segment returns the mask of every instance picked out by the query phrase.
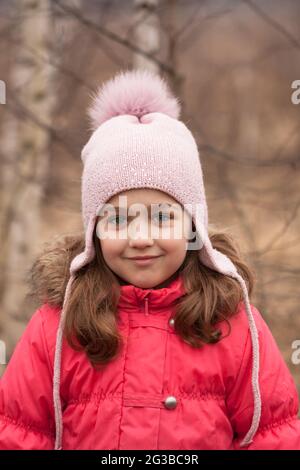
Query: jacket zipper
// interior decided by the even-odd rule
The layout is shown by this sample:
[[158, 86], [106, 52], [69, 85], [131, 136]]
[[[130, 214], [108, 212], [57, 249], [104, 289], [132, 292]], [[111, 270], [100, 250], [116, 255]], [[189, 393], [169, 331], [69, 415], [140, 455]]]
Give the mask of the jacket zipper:
[[144, 311], [145, 315], [148, 315], [149, 314], [148, 307], [148, 297], [145, 297], [145, 306]]

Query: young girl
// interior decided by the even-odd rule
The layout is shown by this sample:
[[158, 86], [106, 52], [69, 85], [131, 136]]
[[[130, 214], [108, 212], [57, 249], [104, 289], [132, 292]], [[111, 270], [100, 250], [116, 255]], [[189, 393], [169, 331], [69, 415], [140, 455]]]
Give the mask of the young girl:
[[34, 288], [41, 302], [17, 345], [1, 381], [0, 398], [0, 449], [116, 449], [300, 449], [300, 421], [297, 417], [299, 403], [295, 384], [270, 331], [260, 313], [249, 301], [254, 277], [242, 258], [234, 241], [227, 233], [209, 233], [207, 206], [197, 145], [190, 131], [178, 118], [181, 107], [164, 80], [149, 72], [126, 70], [98, 90], [89, 109], [93, 132], [83, 150], [82, 207], [85, 237], [68, 236], [46, 251], [33, 265]]

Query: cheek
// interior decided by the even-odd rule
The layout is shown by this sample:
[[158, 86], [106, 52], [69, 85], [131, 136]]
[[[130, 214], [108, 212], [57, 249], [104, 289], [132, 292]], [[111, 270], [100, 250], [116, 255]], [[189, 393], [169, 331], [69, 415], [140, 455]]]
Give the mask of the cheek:
[[159, 244], [161, 248], [166, 254], [179, 255], [184, 254], [186, 251], [186, 240], [182, 239], [172, 239], [168, 240], [159, 240]]
[[191, 229], [191, 225], [189, 217], [185, 214], [180, 214], [182, 215], [177, 215], [171, 224], [161, 227], [160, 231], [160, 235], [158, 238], [162, 240], [169, 240], [171, 244], [171, 242], [179, 243], [189, 238]]
[[124, 249], [124, 241], [120, 240], [114, 240], [104, 239], [100, 241], [101, 245], [101, 247], [104, 259], [108, 260], [113, 259], [120, 256], [122, 253]]

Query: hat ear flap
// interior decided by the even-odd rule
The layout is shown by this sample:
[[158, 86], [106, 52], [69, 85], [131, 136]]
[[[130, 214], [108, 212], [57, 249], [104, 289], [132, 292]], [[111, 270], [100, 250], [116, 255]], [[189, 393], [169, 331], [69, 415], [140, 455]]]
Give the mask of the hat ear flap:
[[202, 264], [208, 267], [213, 270], [221, 273], [235, 278], [237, 274], [237, 268], [228, 256], [217, 250], [213, 248], [213, 247], [207, 232], [204, 228], [200, 221], [196, 224], [196, 232], [201, 241], [202, 247], [199, 251], [199, 257]]
[[72, 261], [70, 265], [70, 274], [73, 274], [94, 259], [95, 255], [95, 249], [93, 241], [93, 233], [95, 225], [96, 216], [90, 218], [86, 232], [85, 239], [85, 247], [84, 251], [77, 255]]
[[83, 163], [84, 164], [85, 164], [88, 153], [88, 141], [83, 148], [81, 152], [81, 159]]

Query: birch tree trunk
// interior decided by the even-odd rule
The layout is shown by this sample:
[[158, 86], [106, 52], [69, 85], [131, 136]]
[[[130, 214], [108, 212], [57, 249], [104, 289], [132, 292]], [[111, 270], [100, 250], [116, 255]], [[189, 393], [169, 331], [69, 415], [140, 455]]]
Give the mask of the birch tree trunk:
[[[134, 4], [135, 12], [133, 20], [132, 33], [134, 43], [145, 52], [153, 55], [159, 51], [160, 43], [160, 28], [157, 8], [158, 6], [158, 0], [134, 0]], [[140, 68], [150, 70], [159, 73], [159, 66], [153, 61], [144, 55], [137, 53], [133, 53], [133, 64], [134, 68]]]
[[2, 248], [1, 253], [1, 318], [2, 330], [1, 339], [5, 341], [8, 357], [25, 326], [22, 319], [27, 287], [26, 280], [27, 271], [37, 250], [40, 222], [40, 213], [43, 195], [43, 189], [49, 165], [49, 132], [47, 128], [51, 122], [51, 113], [54, 100], [51, 91], [53, 72], [50, 65], [44, 59], [48, 57], [47, 43], [46, 38], [51, 34], [50, 25], [49, 0], [20, 0], [17, 5], [20, 22], [18, 44], [7, 89], [7, 103], [10, 99], [10, 107], [13, 111], [3, 126], [2, 144], [3, 166], [2, 170], [1, 233]]

